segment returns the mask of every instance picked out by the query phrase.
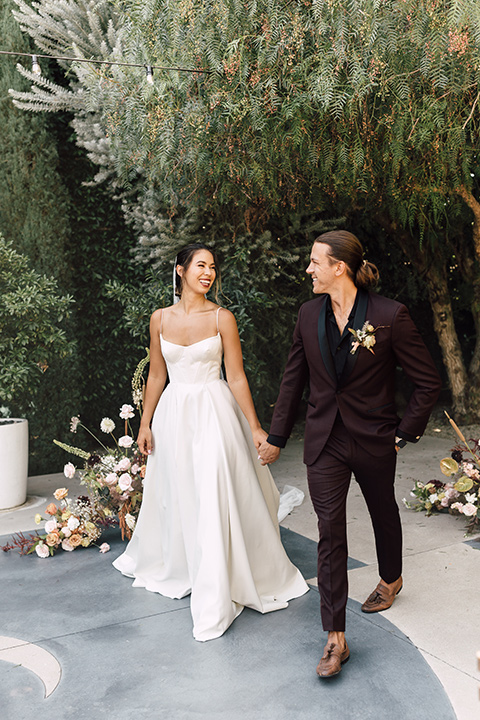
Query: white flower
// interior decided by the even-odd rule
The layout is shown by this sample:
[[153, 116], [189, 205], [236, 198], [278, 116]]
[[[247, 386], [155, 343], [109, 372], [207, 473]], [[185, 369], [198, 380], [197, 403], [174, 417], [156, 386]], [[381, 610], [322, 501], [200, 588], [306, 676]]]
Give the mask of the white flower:
[[67, 525], [70, 530], [73, 531], [79, 527], [80, 523], [80, 521], [73, 515], [68, 518]]
[[134, 409], [131, 405], [127, 404], [123, 404], [120, 410], [119, 416], [123, 419], [125, 420], [130, 419], [134, 417]]
[[466, 493], [465, 496], [467, 503], [475, 503], [477, 497], [475, 493]]
[[135, 528], [136, 521], [134, 517], [129, 513], [128, 512], [125, 516], [125, 521], [129, 529], [132, 530]]
[[140, 468], [140, 466], [136, 463], [131, 466], [131, 470], [132, 474], [136, 474], [139, 472]]
[[436, 493], [429, 495], [429, 500], [432, 504], [438, 501], [438, 494]]
[[108, 543], [104, 542], [99, 548], [99, 552], [101, 553], [105, 553], [109, 551], [110, 550], [110, 546]]
[[71, 418], [70, 425], [70, 432], [75, 433], [76, 433], [78, 425], [80, 424], [80, 419], [78, 416], [74, 416]]
[[70, 462], [68, 462], [64, 467], [64, 476], [70, 479], [74, 477], [76, 470], [75, 466]]
[[450, 505], [451, 509], [458, 510], [459, 512], [463, 512], [463, 507], [464, 507], [463, 503], [459, 502], [456, 502]]
[[375, 345], [376, 341], [376, 339], [374, 335], [370, 335], [366, 336], [363, 342], [364, 346], [368, 349], [369, 349]]
[[36, 554], [41, 558], [47, 558], [50, 554], [48, 546], [42, 542], [41, 542], [36, 545], [35, 550]]
[[45, 524], [45, 530], [47, 534], [52, 532], [57, 529], [58, 525], [56, 519], [49, 519]]
[[63, 533], [64, 537], [68, 538], [72, 533], [72, 532], [68, 526], [69, 525], [65, 525], [62, 529], [61, 532]]
[[133, 438], [130, 436], [126, 435], [119, 438], [118, 443], [119, 447], [129, 448], [131, 447], [133, 443]]
[[477, 511], [477, 510], [476, 506], [472, 503], [468, 503], [463, 506], [462, 511], [464, 515], [468, 516], [472, 516], [476, 515]]
[[74, 550], [74, 546], [72, 545], [68, 539], [63, 539], [61, 545], [63, 550], [68, 551], [70, 551], [69, 552]]
[[132, 480], [131, 476], [127, 473], [125, 473], [120, 476], [118, 480], [118, 484], [121, 490], [124, 491], [131, 490], [132, 488]]
[[107, 433], [111, 433], [115, 429], [115, 425], [114, 421], [109, 418], [105, 417], [106, 418], [103, 418], [100, 424], [100, 428], [102, 432]]

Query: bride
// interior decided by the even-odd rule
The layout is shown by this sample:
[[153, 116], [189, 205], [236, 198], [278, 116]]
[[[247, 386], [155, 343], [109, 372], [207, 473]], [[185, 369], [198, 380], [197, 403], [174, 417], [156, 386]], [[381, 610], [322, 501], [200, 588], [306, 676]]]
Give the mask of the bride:
[[[113, 564], [123, 574], [134, 578], [133, 585], [173, 598], [182, 598], [191, 593], [191, 609], [194, 639], [204, 641], [221, 636], [246, 606], [263, 613], [287, 607], [288, 600], [306, 593], [308, 587], [300, 573], [289, 560], [281, 543], [277, 519], [278, 493], [269, 470], [259, 463], [257, 450], [267, 435], [258, 420], [244, 371], [240, 341], [235, 319], [231, 312], [206, 299], [206, 295], [212, 287], [218, 288], [219, 270], [214, 253], [202, 244], [192, 244], [181, 250], [176, 258], [175, 291], [180, 300], [172, 306], [154, 311], [150, 323], [150, 367], [138, 442], [139, 449], [148, 456], [142, 504], [134, 533], [125, 551]], [[227, 382], [220, 378], [223, 354]]]

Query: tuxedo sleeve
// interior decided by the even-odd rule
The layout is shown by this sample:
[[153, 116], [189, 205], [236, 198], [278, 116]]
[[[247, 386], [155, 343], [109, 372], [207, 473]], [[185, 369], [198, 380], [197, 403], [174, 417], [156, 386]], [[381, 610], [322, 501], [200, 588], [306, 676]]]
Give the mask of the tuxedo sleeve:
[[397, 430], [397, 435], [411, 442], [416, 442], [420, 438], [424, 431], [431, 413], [440, 393], [441, 381], [432, 359], [406, 307], [401, 305], [395, 316], [392, 329], [392, 345], [398, 362], [414, 385], [414, 389]]
[[280, 447], [284, 447], [293, 427], [296, 418], [298, 406], [303, 394], [303, 391], [309, 377], [308, 366], [305, 354], [301, 329], [303, 308], [300, 309], [293, 336], [293, 340], [288, 357], [273, 415], [268, 440], [271, 444]]

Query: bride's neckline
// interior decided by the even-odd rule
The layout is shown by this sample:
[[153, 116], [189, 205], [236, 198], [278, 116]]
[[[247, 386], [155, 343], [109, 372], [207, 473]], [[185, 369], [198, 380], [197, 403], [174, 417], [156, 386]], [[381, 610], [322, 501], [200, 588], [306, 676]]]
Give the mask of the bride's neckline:
[[183, 345], [166, 340], [161, 332], [160, 331], [160, 336], [163, 341], [169, 344], [176, 346], [176, 347], [187, 348], [197, 345], [211, 339], [216, 338], [220, 336], [220, 332], [218, 332], [214, 335], [213, 336], [209, 336], [201, 340], [195, 342], [188, 345]]

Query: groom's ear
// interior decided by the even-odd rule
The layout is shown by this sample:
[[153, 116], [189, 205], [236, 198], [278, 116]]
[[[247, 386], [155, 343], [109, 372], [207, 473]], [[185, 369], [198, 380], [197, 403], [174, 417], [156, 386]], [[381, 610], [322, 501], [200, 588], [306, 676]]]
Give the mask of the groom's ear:
[[339, 276], [343, 275], [346, 271], [347, 266], [346, 265], [344, 261], [337, 261], [337, 263], [335, 271], [335, 276]]

